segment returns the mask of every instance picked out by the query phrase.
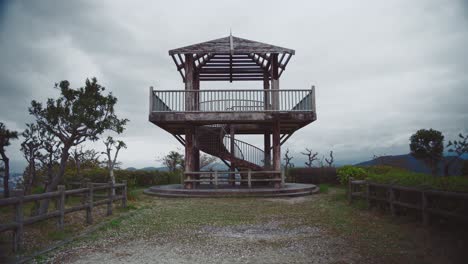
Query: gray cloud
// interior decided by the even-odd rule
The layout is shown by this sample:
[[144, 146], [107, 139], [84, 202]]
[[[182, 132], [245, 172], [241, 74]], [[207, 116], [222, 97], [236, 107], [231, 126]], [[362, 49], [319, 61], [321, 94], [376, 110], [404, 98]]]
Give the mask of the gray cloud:
[[[441, 130], [449, 138], [459, 132], [468, 130], [468, 78], [466, 71], [468, 64], [466, 48], [468, 44], [467, 9], [466, 2], [414, 1], [299, 1], [288, 6], [279, 1], [257, 1], [250, 3], [248, 12], [235, 2], [203, 1], [172, 2], [162, 1], [7, 1], [0, 5], [0, 117], [10, 128], [22, 130], [31, 119], [26, 112], [31, 99], [43, 100], [57, 95], [57, 91], [52, 88], [54, 83], [64, 79], [69, 79], [74, 87], [82, 86], [85, 78], [94, 76], [119, 98], [118, 113], [132, 121], [122, 138], [130, 145], [121, 157], [126, 166], [141, 166], [155, 165], [156, 156], [181, 146], [170, 135], [148, 122], [148, 86], [154, 86], [160, 89], [183, 89], [183, 84], [167, 51], [173, 48], [226, 36], [230, 27], [237, 36], [295, 49], [297, 53], [292, 59], [281, 81], [281, 88], [307, 88], [314, 83], [317, 87], [318, 120], [295, 134], [283, 147], [289, 148], [297, 159], [296, 164], [301, 164], [299, 153], [306, 145], [326, 155], [330, 149], [334, 149], [338, 163], [349, 163], [369, 158], [374, 154], [398, 154], [408, 152], [408, 137], [417, 129], [430, 127]], [[202, 83], [202, 88], [260, 87], [260, 83]], [[7, 150], [18, 163], [22, 159], [17, 142]], [[258, 137], [249, 137], [257, 145], [262, 144]], [[101, 143], [89, 143], [90, 147], [101, 148]]]

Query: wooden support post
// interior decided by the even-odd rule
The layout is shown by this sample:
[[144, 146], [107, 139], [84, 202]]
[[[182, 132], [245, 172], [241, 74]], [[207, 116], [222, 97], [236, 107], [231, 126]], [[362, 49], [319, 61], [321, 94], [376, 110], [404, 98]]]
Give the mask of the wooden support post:
[[[279, 172], [281, 169], [281, 152], [280, 147], [281, 149], [280, 142], [280, 125], [279, 121], [274, 122], [273, 133], [273, 166], [275, 171]], [[280, 182], [275, 180], [274, 185], [275, 188], [280, 188]], [[276, 172], [274, 176], [276, 178], [274, 179], [279, 179], [280, 175]]]
[[[193, 128], [189, 128], [185, 129], [185, 139], [186, 143], [185, 148], [185, 172], [193, 172], [194, 170], [193, 151], [194, 147], [193, 136]], [[192, 189], [193, 187], [193, 182], [184, 182], [184, 188], [187, 189]], [[186, 180], [191, 180], [193, 179], [192, 175], [189, 173], [184, 175]]]
[[215, 188], [218, 188], [218, 172], [216, 169], [214, 172], [214, 180]]
[[366, 197], [368, 209], [371, 209], [370, 191], [370, 186], [368, 181], [366, 181]]
[[[235, 130], [233, 125], [231, 125], [229, 126], [230, 138], [230, 151], [231, 155], [235, 156]], [[231, 185], [234, 186], [235, 186], [235, 174], [232, 174], [230, 175], [231, 179]], [[230, 170], [232, 171], [235, 171], [236, 169], [232, 161], [231, 162]]]
[[392, 186], [389, 186], [388, 189], [389, 198], [389, 202], [391, 214], [392, 216], [396, 216], [394, 201], [395, 201], [395, 195], [394, 190]]
[[114, 185], [112, 181], [109, 181], [108, 184], [109, 188], [108, 189], [108, 195], [107, 200], [108, 198], [107, 207], [107, 216], [108, 216], [112, 215], [113, 211], [112, 213], [113, 197]]
[[194, 74], [193, 62], [193, 58], [192, 54], [185, 54], [185, 66], [184, 64], [185, 70], [185, 90], [187, 91], [185, 101], [185, 110], [188, 111], [193, 111], [194, 109]]
[[271, 140], [270, 133], [268, 132], [266, 133], [264, 133], [264, 164], [266, 169], [271, 169]]
[[251, 178], [251, 171], [249, 168], [248, 173], [248, 188], [251, 188], [252, 187]]
[[88, 224], [92, 224], [93, 222], [92, 212], [94, 204], [94, 200], [93, 185], [92, 183], [88, 183], [87, 186], [89, 190], [88, 197], [88, 205], [86, 209], [86, 220]]
[[274, 54], [271, 54], [271, 79], [272, 99], [272, 105], [274, 110], [280, 110], [280, 106], [279, 101], [280, 103], [279, 96], [279, 88], [278, 61], [278, 54], [276, 53], [272, 53]]
[[428, 203], [426, 192], [423, 190], [421, 193], [421, 203], [422, 219], [424, 227], [429, 225], [429, 215], [427, 211]]
[[19, 200], [15, 207], [15, 223], [17, 224], [16, 228], [14, 232], [13, 245], [13, 251], [16, 252], [22, 248], [23, 239], [24, 231], [24, 225], [23, 221], [24, 217], [23, 206], [23, 202], [24, 190], [20, 189], [19, 191], [18, 189], [18, 195], [17, 197]]
[[60, 195], [57, 202], [57, 206], [59, 211], [58, 228], [61, 230], [63, 229], [64, 225], [65, 204], [65, 187], [64, 185], [60, 185], [57, 187], [60, 194]]
[[270, 92], [268, 91], [266, 91], [270, 89], [269, 73], [266, 70], [264, 73], [263, 82], [264, 96], [264, 110], [271, 110], [270, 103]]
[[127, 182], [125, 179], [123, 182], [124, 186], [122, 188], [122, 208], [126, 208], [127, 206]]
[[352, 196], [353, 188], [352, 181], [355, 180], [351, 177], [349, 177], [348, 180], [348, 194], [347, 192], [348, 198], [348, 203], [351, 204], [352, 202]]

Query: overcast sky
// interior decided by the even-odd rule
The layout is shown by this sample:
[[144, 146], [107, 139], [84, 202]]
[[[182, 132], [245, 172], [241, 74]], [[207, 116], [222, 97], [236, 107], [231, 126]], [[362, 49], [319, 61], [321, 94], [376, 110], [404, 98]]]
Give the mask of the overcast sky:
[[[374, 1], [244, 1], [197, 1], [0, 1], [0, 119], [11, 129], [23, 131], [26, 122], [33, 121], [26, 111], [32, 99], [43, 101], [59, 94], [53, 87], [55, 82], [68, 79], [73, 87], [82, 87], [86, 78], [96, 76], [101, 84], [118, 97], [117, 111], [120, 116], [130, 119], [127, 129], [120, 137], [127, 142], [128, 149], [120, 153], [125, 167], [159, 166], [156, 157], [181, 146], [172, 136], [148, 121], [148, 87], [153, 85], [157, 89], [183, 89], [183, 83], [167, 50], [227, 36], [231, 27], [234, 36], [291, 48], [297, 50], [280, 80], [280, 87], [284, 89], [306, 89], [315, 84], [318, 120], [295, 133], [282, 148], [292, 150], [296, 165], [303, 164], [299, 152], [308, 147], [323, 154], [333, 149], [338, 164], [350, 163], [367, 160], [374, 155], [409, 153], [408, 142], [410, 135], [420, 128], [433, 128], [442, 131], [448, 140], [458, 133], [468, 131], [468, 4], [458, 1]], [[262, 88], [261, 82], [243, 82], [231, 84], [222, 82], [202, 83], [201, 87], [238, 88]], [[12, 161], [14, 171], [22, 171], [23, 162], [18, 140], [7, 149]], [[259, 138], [250, 141], [261, 147]], [[87, 146], [101, 148], [102, 142]]]

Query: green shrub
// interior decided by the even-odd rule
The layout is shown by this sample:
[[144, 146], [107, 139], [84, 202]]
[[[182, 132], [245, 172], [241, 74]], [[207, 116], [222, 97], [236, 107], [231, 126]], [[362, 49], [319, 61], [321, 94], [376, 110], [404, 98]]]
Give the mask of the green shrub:
[[361, 180], [366, 179], [367, 175], [367, 172], [363, 168], [349, 165], [347, 165], [337, 169], [337, 174], [341, 184], [345, 184], [344, 185], [348, 183], [350, 177], [355, 178], [353, 179]]
[[459, 192], [468, 192], [468, 178], [460, 176], [456, 176], [444, 177], [428, 175], [428, 174], [410, 172], [408, 171], [404, 172], [400, 171], [391, 171], [384, 174], [368, 174], [367, 180], [377, 183], [390, 184], [412, 187], [423, 188], [446, 191]]
[[328, 193], [329, 191], [329, 184], [319, 184], [319, 187], [320, 193]]

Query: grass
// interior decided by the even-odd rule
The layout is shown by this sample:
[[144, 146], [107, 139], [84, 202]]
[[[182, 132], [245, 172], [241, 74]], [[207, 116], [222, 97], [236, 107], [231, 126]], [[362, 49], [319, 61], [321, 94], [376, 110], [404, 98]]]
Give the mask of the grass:
[[[390, 259], [394, 262], [413, 263], [418, 262], [418, 257], [431, 254], [434, 248], [428, 245], [427, 236], [430, 231], [420, 228], [420, 223], [408, 224], [390, 217], [377, 211], [368, 211], [365, 201], [356, 201], [350, 206], [347, 202], [344, 188], [320, 184], [320, 194], [307, 197], [303, 202], [289, 203], [280, 200], [255, 198], [183, 199], [170, 199], [145, 196], [140, 189], [134, 191], [134, 201], [129, 201], [127, 209], [116, 209], [113, 217], [96, 219], [96, 223], [105, 220], [110, 220], [106, 225], [86, 237], [82, 242], [87, 243], [95, 242], [102, 243], [107, 239], [130, 240], [166, 236], [175, 241], [179, 239], [188, 239], [182, 234], [191, 233], [196, 238], [196, 230], [208, 226], [231, 226], [255, 224], [261, 224], [273, 221], [280, 222], [284, 228], [295, 228], [305, 226], [316, 226], [324, 229], [331, 236], [339, 237], [348, 241], [350, 246], [356, 249], [369, 259]], [[66, 226], [66, 231], [50, 231], [56, 229], [53, 223], [43, 223], [38, 232], [47, 232], [46, 242], [63, 239], [67, 235], [73, 235], [84, 227]], [[132, 209], [134, 212], [124, 217], [118, 215]], [[443, 250], [454, 245], [447, 243], [437, 250]]]
[[320, 193], [328, 193], [329, 191], [330, 185], [328, 184], [319, 184], [319, 187]]
[[[321, 194], [312, 197], [310, 202], [288, 204], [270, 200], [250, 198], [192, 199], [167, 199], [151, 197], [142, 197], [139, 204], [138, 212], [129, 217], [111, 224], [105, 229], [100, 230], [98, 237], [105, 238], [119, 237], [123, 239], [150, 238], [156, 235], [172, 234], [186, 230], [196, 230], [205, 226], [231, 226], [251, 224], [260, 224], [270, 221], [281, 221], [286, 228], [293, 228], [303, 226], [320, 226], [325, 228], [330, 235], [342, 237], [350, 241], [352, 246], [358, 248], [371, 257], [382, 257], [393, 259], [417, 262], [419, 251], [427, 250], [422, 248], [420, 239], [427, 231], [415, 231], [413, 226], [418, 226], [419, 222], [412, 225], [402, 225], [387, 215], [368, 211], [365, 201], [357, 201], [351, 206], [347, 203], [344, 189], [324, 184], [320, 186]], [[418, 252], [408, 256], [408, 248]], [[175, 236], [171, 239], [179, 239]]]

